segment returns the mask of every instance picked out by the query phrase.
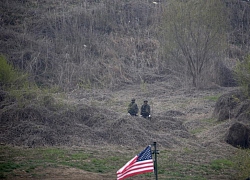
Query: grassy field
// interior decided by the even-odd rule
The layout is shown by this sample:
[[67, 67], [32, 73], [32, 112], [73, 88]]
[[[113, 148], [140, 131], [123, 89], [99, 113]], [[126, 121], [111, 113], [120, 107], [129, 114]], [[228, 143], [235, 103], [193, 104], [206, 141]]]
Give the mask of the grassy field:
[[[121, 167], [135, 155], [139, 153], [140, 150], [133, 150], [129, 148], [113, 150], [114, 147], [110, 148], [105, 147], [67, 148], [52, 147], [46, 148], [29, 148], [13, 147], [2, 145], [0, 148], [1, 159], [0, 164], [0, 179], [45, 179], [52, 176], [51, 172], [47, 173], [49, 169], [59, 170], [72, 168], [83, 171], [89, 172], [88, 176], [91, 180], [91, 175], [97, 174], [104, 179], [116, 179], [116, 171]], [[247, 173], [249, 173], [250, 151], [244, 150], [237, 150], [233, 156], [225, 158], [220, 158], [205, 162], [202, 160], [204, 157], [197, 158], [196, 156], [206, 156], [206, 150], [197, 152], [192, 149], [185, 148], [181, 150], [173, 150], [161, 149], [157, 159], [158, 161], [158, 178], [166, 180], [182, 179], [187, 180], [226, 179], [242, 179], [247, 177]], [[154, 179], [154, 174], [152, 173], [145, 174], [136, 176], [132, 179]], [[75, 175], [70, 173], [67, 175], [62, 175], [60, 179], [72, 179], [69, 178]], [[192, 161], [182, 162], [190, 158], [194, 160]]]

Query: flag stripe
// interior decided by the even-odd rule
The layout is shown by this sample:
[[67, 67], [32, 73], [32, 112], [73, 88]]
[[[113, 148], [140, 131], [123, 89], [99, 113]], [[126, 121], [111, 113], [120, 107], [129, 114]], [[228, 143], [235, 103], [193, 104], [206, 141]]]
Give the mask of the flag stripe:
[[137, 155], [128, 162], [121, 168], [117, 171], [117, 180], [123, 180], [128, 177], [134, 176], [134, 175], [146, 173], [155, 171], [154, 170], [154, 164], [151, 153], [151, 148], [149, 145], [146, 149], [139, 154]]
[[122, 180], [128, 177], [129, 177], [140, 174], [151, 172], [153, 172], [153, 168], [148, 168], [150, 169], [145, 169], [142, 171], [133, 171], [129, 173], [124, 174], [124, 175], [117, 178], [117, 180]]
[[132, 169], [120, 174], [117, 174], [117, 176], [122, 176], [124, 174], [136, 171], [140, 172], [138, 171], [142, 171], [150, 169], [154, 170], [154, 167], [152, 166], [145, 166], [147, 167], [140, 168], [136, 168]]
[[151, 160], [147, 160], [135, 162], [134, 163], [129, 165], [130, 166], [126, 166], [128, 167], [121, 170], [122, 171], [119, 170], [118, 172], [122, 172], [127, 169], [131, 167], [136, 166], [147, 164], [149, 164], [153, 163], [153, 162], [152, 158]]
[[138, 158], [136, 155], [135, 157], [125, 164], [122, 168], [117, 171], [117, 173], [121, 173], [125, 170], [129, 168], [137, 159]]
[[154, 167], [153, 165], [153, 161], [151, 160], [144, 160], [148, 162], [140, 161], [142, 162], [137, 162], [131, 165], [127, 168], [126, 168], [121, 172], [117, 172], [117, 174], [126, 173], [126, 172], [131, 170], [143, 168], [148, 167]]
[[146, 170], [152, 170], [153, 172], [154, 168], [155, 167], [149, 166], [147, 167], [142, 168], [144, 169], [136, 169], [130, 170], [126, 172], [121, 174], [117, 174], [118, 177], [120, 177], [124, 175], [125, 174], [130, 174], [132, 172], [143, 172], [144, 170], [148, 171]]
[[126, 173], [127, 171], [139, 169], [141, 168], [141, 169], [149, 167], [154, 167], [153, 164], [143, 164], [145, 165], [134, 166], [120, 173], [116, 173], [119, 174]]

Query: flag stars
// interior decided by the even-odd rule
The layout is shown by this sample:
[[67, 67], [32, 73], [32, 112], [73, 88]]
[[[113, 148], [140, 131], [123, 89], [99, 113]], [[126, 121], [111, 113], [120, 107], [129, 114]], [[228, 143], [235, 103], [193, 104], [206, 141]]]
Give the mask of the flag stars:
[[138, 155], [138, 160], [136, 161], [140, 161], [152, 159], [152, 155], [150, 146], [147, 147], [147, 148]]

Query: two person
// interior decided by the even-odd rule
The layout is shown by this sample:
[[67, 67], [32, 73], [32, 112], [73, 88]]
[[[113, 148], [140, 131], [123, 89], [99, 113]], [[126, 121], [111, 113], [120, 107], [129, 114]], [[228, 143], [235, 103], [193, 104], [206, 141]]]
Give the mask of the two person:
[[[150, 106], [148, 105], [148, 101], [146, 100], [144, 100], [144, 104], [141, 107], [141, 111], [140, 115], [145, 118], [149, 118], [151, 117], [150, 112]], [[135, 100], [134, 97], [131, 101], [131, 102], [128, 107], [128, 113], [132, 116], [137, 116], [138, 111], [138, 107], [136, 103], [135, 104]]]

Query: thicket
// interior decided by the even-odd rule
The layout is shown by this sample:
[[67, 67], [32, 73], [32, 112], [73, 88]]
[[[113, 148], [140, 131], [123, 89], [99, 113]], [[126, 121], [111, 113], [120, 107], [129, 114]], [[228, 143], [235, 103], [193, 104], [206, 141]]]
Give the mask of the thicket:
[[10, 84], [13, 84], [18, 77], [18, 75], [11, 64], [9, 64], [3, 55], [0, 55], [0, 81], [1, 87], [8, 86], [10, 86]]
[[8, 62], [6, 58], [2, 55], [0, 55], [0, 83], [2, 90], [12, 91], [15, 90], [20, 90], [31, 85], [32, 84], [30, 80], [28, 78], [28, 74], [24, 72], [21, 71]]
[[21, 108], [28, 106], [32, 104], [43, 105], [48, 108], [51, 109], [55, 109], [61, 105], [57, 103], [56, 103], [50, 92], [54, 92], [58, 90], [54, 88], [49, 89], [47, 88], [39, 88], [36, 84], [36, 83], [31, 80], [29, 75], [16, 68], [13, 67], [7, 60], [3, 55], [0, 55], [0, 97], [1, 101], [0, 105], [1, 109], [7, 105], [14, 104]]
[[[178, 67], [182, 62], [174, 56], [170, 59], [162, 47], [171, 36], [163, 39], [159, 32], [165, 31], [162, 25], [165, 8], [169, 8], [169, 1], [155, 2], [141, 0], [135, 1], [131, 0], [75, 1], [77, 0], [65, 1], [54, 0], [36, 1], [29, 0], [21, 1], [15, 0], [11, 1], [3, 0], [0, 4], [1, 15], [0, 28], [0, 53], [3, 53], [14, 66], [32, 75], [31, 78], [41, 87], [57, 86], [67, 91], [77, 88], [81, 89], [99, 87], [115, 88], [127, 83], [147, 83], [159, 75], [163, 76], [173, 72], [185, 82], [184, 86], [189, 84], [192, 76], [183, 69], [178, 71], [174, 67]], [[228, 21], [227, 36], [223, 54], [211, 53], [207, 51], [202, 51], [211, 54], [207, 57], [223, 60], [229, 65], [231, 61], [226, 58], [237, 58], [249, 51], [250, 25], [249, 3], [237, 0], [210, 1], [219, 3], [226, 9]], [[209, 11], [213, 6], [207, 0], [197, 4], [192, 0], [190, 4], [192, 16], [199, 17], [199, 11], [200, 7], [206, 11], [200, 16], [212, 25], [217, 22], [215, 27], [219, 27], [221, 21], [212, 21], [215, 16], [214, 11]], [[200, 20], [197, 26], [203, 31], [191, 31], [209, 36], [209, 31], [202, 29], [204, 23]], [[212, 71], [213, 67], [209, 64], [204, 67], [205, 74]], [[184, 11], [175, 13], [177, 18], [181, 13], [185, 16]], [[177, 57], [181, 59], [189, 58], [187, 54], [182, 53], [185, 57]], [[189, 43], [190, 50], [195, 49], [193, 45]], [[186, 1], [175, 1], [181, 4]], [[174, 62], [174, 66], [170, 66], [170, 62]], [[217, 41], [221, 39], [216, 36]]]
[[[16, 51], [14, 45], [14, 40], [19, 45], [19, 49], [14, 59], [10, 59], [17, 66], [32, 74], [38, 85], [45, 86], [55, 84], [61, 87], [65, 90], [71, 90], [77, 87], [82, 88], [91, 86], [106, 87], [114, 87], [126, 83], [140, 82], [144, 80], [145, 73], [151, 73], [160, 69], [159, 58], [159, 53], [157, 49], [159, 45], [158, 40], [153, 37], [157, 31], [155, 24], [158, 22], [156, 14], [158, 7], [143, 1], [128, 1], [114, 2], [110, 0], [87, 2], [81, 2], [69, 1], [65, 2], [48, 0], [46, 3], [42, 2], [27, 1], [23, 3], [17, 2], [20, 6], [19, 10], [16, 14], [20, 15], [10, 22], [6, 21], [2, 24], [12, 30], [3, 33], [3, 36], [8, 39], [9, 47], [5, 52], [11, 50]], [[5, 7], [6, 11], [4, 18], [10, 18], [7, 14], [15, 10], [17, 5], [9, 1], [1, 5]], [[16, 36], [11, 28], [18, 23], [22, 26], [17, 27], [21, 33]], [[21, 14], [25, 7], [25, 11], [24, 15]], [[11, 38], [15, 35], [15, 39]]]

